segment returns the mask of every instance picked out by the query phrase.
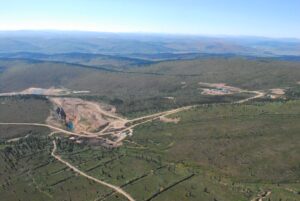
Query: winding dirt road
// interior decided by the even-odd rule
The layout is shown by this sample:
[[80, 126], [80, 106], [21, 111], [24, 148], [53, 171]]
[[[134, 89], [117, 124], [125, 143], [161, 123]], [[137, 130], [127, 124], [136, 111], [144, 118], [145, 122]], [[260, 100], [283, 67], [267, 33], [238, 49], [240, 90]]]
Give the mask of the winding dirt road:
[[68, 135], [72, 135], [81, 137], [86, 138], [95, 138], [108, 141], [108, 142], [112, 143], [114, 142], [107, 139], [101, 137], [97, 135], [88, 135], [80, 134], [69, 131], [53, 126], [47, 124], [35, 123], [0, 123], [0, 125], [8, 125], [25, 126], [31, 126], [46, 127], [58, 131], [56, 132], [61, 132]]
[[[52, 156], [62, 163], [66, 165], [74, 171], [83, 176], [98, 183], [108, 187], [112, 189], [118, 193], [124, 196], [130, 201], [136, 201], [131, 196], [119, 187], [100, 180], [89, 175], [81, 171], [66, 161], [63, 160], [59, 155], [55, 154], [57, 147], [54, 139], [53, 142], [53, 149], [51, 153]], [[50, 125], [37, 123], [0, 123], [0, 125], [7, 125], [26, 126], [34, 126], [45, 127], [56, 130], [56, 131], [50, 133], [49, 136], [51, 136], [59, 132], [64, 133], [70, 135], [75, 135], [83, 137], [93, 138], [95, 137], [100, 138], [96, 136], [89, 136], [78, 134], [55, 127]]]
[[53, 142], [53, 149], [51, 155], [56, 159], [67, 166], [75, 172], [83, 176], [100, 184], [110, 188], [127, 198], [130, 201], [134, 201], [136, 200], [132, 198], [131, 195], [130, 195], [119, 187], [108, 183], [95, 178], [81, 171], [66, 161], [61, 158], [60, 156], [55, 153], [57, 149], [56, 143], [54, 139]]

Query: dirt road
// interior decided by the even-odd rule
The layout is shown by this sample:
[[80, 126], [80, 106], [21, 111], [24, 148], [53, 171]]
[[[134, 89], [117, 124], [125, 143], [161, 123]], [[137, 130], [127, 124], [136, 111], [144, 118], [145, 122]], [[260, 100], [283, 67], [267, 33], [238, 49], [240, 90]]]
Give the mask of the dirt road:
[[[128, 131], [131, 133], [133, 132], [132, 129], [137, 126], [154, 120], [162, 117], [166, 117], [166, 116], [180, 112], [191, 109], [192, 108], [197, 106], [198, 105], [193, 105], [191, 106], [186, 106], [179, 108], [166, 111], [153, 114], [140, 117], [133, 119], [127, 121], [127, 123], [131, 123], [133, 124], [121, 130], [120, 129], [118, 133], [122, 133]], [[234, 102], [232, 103], [236, 103], [239, 104], [247, 102], [247, 101], [262, 97], [266, 94], [265, 93], [258, 91], [244, 91], [242, 92], [254, 93], [255, 95], [251, 97], [247, 98]], [[103, 134], [107, 135], [112, 133], [114, 132], [103, 132]], [[133, 123], [136, 122], [138, 123]]]
[[197, 106], [195, 105], [191, 106], [186, 106], [175, 109], [173, 109], [166, 111], [153, 114], [144, 116], [129, 120], [128, 122], [132, 122], [137, 121], [144, 119], [151, 118], [158, 118], [160, 116], [164, 116], [169, 115], [180, 112], [186, 110], [190, 109], [191, 108]]
[[54, 130], [59, 131], [68, 135], [75, 135], [77, 136], [90, 138], [99, 137], [96, 135], [85, 135], [79, 134], [72, 132], [56, 127], [46, 124], [36, 123], [0, 123], [0, 125], [16, 125], [23, 126], [21, 125], [26, 126], [33, 126], [46, 127]]
[[[190, 106], [186, 106], [175, 109], [170, 110], [153, 114], [144, 116], [129, 120], [126, 122], [133, 122], [138, 121], [143, 119], [147, 119], [150, 118], [150, 120], [146, 120], [145, 122], [143, 122], [133, 125], [136, 126], [142, 124], [140, 123], [145, 123], [154, 119], [156, 119], [160, 117], [164, 117], [168, 115], [174, 114], [183, 111], [188, 110], [192, 108], [198, 106], [196, 105], [192, 105]], [[253, 93], [257, 95], [247, 98], [234, 102], [232, 103], [243, 103], [248, 101], [251, 100], [262, 97], [266, 94], [265, 93], [258, 91], [246, 91], [248, 90], [242, 92]]]
[[[167, 111], [157, 113], [150, 115], [148, 115], [130, 120], [127, 121], [127, 123], [134, 123], [133, 124], [129, 126], [118, 131], [118, 132], [116, 135], [126, 132], [130, 132], [128, 133], [131, 134], [133, 133], [133, 128], [139, 125], [152, 121], [161, 117], [165, 117], [165, 116], [173, 114], [190, 109], [191, 108], [196, 106], [186, 106], [180, 108], [174, 109]], [[111, 134], [114, 132], [105, 132], [102, 134], [107, 135]], [[139, 122], [135, 123], [133, 122], [137, 121]], [[118, 143], [120, 143], [120, 140], [118, 140]], [[140, 121], [143, 120], [144, 118], [144, 121]], [[124, 140], [125, 138], [121, 139]]]
[[67, 166], [75, 172], [83, 176], [100, 184], [110, 188], [127, 198], [130, 201], [136, 201], [130, 195], [119, 187], [108, 183], [95, 178], [81, 171], [66, 161], [61, 158], [60, 156], [55, 153], [57, 148], [55, 140], [53, 140], [53, 149], [51, 155], [59, 161]]
[[241, 100], [234, 102], [236, 103], [243, 103], [248, 101], [251, 100], [262, 97], [266, 94], [264, 92], [256, 91], [243, 91], [249, 93], [253, 93], [257, 95]]
[[80, 134], [69, 131], [53, 126], [47, 124], [35, 123], [0, 123], [0, 125], [8, 125], [25, 126], [33, 126], [46, 127], [55, 130], [55, 131], [63, 133], [68, 135], [77, 136], [85, 138], [94, 138], [104, 140], [109, 143], [115, 144], [114, 143], [114, 142], [108, 139], [100, 137], [101, 136], [95, 135], [88, 135]]
[[[100, 180], [93, 177], [81, 171], [66, 161], [63, 160], [59, 155], [55, 154], [57, 147], [54, 139], [53, 141], [53, 149], [51, 153], [51, 155], [59, 161], [66, 165], [74, 171], [83, 176], [98, 183], [108, 187], [112, 189], [118, 193], [123, 195], [124, 196], [130, 201], [135, 201], [131, 196], [119, 187]], [[61, 132], [66, 134], [82, 136], [82, 135], [78, 134], [68, 131], [52, 126], [46, 124], [34, 123], [0, 123], [0, 125], [7, 125], [32, 126], [47, 127], [58, 131], [51, 132], [49, 135], [50, 136], [58, 132]], [[90, 137], [92, 136], [87, 136], [83, 135], [85, 137]]]

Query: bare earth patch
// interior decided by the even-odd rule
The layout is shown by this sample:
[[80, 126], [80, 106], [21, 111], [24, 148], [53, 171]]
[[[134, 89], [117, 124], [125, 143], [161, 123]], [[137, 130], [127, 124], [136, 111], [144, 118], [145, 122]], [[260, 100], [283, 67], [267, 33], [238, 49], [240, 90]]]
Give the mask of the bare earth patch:
[[[55, 108], [63, 108], [66, 115], [65, 122], [72, 122], [74, 129], [73, 127], [74, 132], [81, 133], [97, 133], [111, 124], [115, 127], [121, 128], [124, 127], [124, 121], [114, 113], [115, 109], [110, 106], [105, 105], [101, 105], [98, 103], [87, 101], [77, 98], [50, 98], [49, 100], [54, 104]], [[53, 125], [53, 124], [57, 126], [59, 118], [56, 112], [52, 112], [51, 118], [48, 119], [48, 122]]]
[[181, 88], [183, 89], [187, 87], [187, 86], [186, 82], [183, 81], [179, 84], [181, 84]]
[[65, 89], [61, 89], [53, 88], [53, 87], [48, 89], [38, 88], [32, 87], [27, 89], [26, 89], [22, 91], [18, 92], [1, 93], [0, 96], [6, 96], [23, 95], [39, 95], [52, 96], [67, 95], [71, 93], [69, 90]]
[[284, 89], [278, 88], [274, 89], [271, 89], [271, 93], [278, 95], [284, 95], [285, 93]]
[[200, 89], [202, 90], [201, 94], [206, 95], [228, 95], [241, 92], [242, 90], [239, 88], [231, 86], [229, 86], [224, 83], [208, 83], [201, 82], [197, 83], [202, 87]]
[[285, 90], [280, 88], [276, 88], [274, 89], [270, 89], [270, 93], [272, 93], [268, 96], [270, 96], [270, 98], [274, 99], [282, 97], [285, 93]]
[[174, 100], [176, 98], [172, 97], [163, 97], [166, 99], [170, 100]]
[[158, 119], [162, 122], [169, 123], [173, 123], [177, 124], [180, 120], [180, 118], [168, 118], [164, 116], [162, 116]]
[[19, 93], [24, 94], [28, 94], [45, 95], [63, 95], [70, 94], [70, 93], [67, 89], [63, 89], [53, 88], [53, 87], [48, 89], [38, 88], [30, 87], [32, 88], [29, 88]]
[[57, 96], [75, 94], [86, 94], [91, 92], [89, 91], [74, 91], [64, 88], [56, 88], [52, 87], [47, 89], [41, 88], [31, 87], [22, 91], [17, 92], [1, 93], [0, 92], [0, 96], [6, 96], [23, 95], [35, 95], [52, 96]]

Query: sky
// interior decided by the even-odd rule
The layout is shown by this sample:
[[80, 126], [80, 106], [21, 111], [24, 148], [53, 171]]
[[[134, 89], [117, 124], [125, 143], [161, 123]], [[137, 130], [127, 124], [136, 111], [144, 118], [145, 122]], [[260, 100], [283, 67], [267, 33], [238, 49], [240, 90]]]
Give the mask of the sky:
[[257, 36], [291, 38], [300, 38], [300, 0], [0, 0], [0, 30], [74, 30], [108, 32], [135, 32], [158, 33], [182, 34], [205, 35], [223, 35], [246, 36]]

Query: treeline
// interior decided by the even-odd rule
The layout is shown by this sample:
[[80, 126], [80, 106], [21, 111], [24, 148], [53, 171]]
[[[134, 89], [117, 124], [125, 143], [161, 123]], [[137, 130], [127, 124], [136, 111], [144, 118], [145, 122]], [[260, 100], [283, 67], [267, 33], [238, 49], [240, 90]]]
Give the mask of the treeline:
[[9, 96], [2, 96], [1, 95], [0, 100], [5, 101], [20, 100], [27, 100], [31, 99], [40, 100], [48, 101], [47, 97], [43, 95], [13, 95]]

